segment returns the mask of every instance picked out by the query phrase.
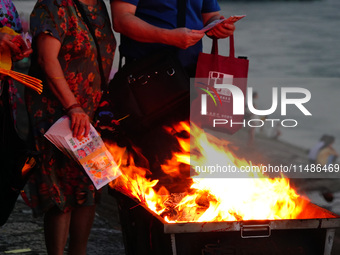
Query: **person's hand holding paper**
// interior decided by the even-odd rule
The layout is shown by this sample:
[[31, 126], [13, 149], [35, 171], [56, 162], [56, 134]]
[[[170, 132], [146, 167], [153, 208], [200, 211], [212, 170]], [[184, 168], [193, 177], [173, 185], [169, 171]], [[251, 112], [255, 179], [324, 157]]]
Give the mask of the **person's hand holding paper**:
[[234, 33], [235, 27], [234, 23], [239, 20], [245, 17], [245, 15], [236, 15], [228, 18], [224, 18], [222, 15], [219, 20], [216, 20], [210, 23], [202, 29], [200, 31], [206, 32], [206, 34], [210, 37], [220, 38], [224, 38], [228, 37]]

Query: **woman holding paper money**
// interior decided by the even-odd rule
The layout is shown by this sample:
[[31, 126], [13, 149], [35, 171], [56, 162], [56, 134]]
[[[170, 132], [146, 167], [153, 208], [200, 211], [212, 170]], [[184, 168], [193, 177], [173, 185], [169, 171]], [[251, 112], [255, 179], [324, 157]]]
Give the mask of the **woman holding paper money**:
[[[31, 75], [43, 79], [45, 86], [41, 96], [26, 91], [26, 100], [36, 148], [42, 152], [42, 166], [40, 171], [34, 175], [30, 183], [30, 188], [33, 205], [33, 211], [35, 215], [44, 214], [44, 227], [47, 250], [49, 254], [63, 254], [68, 236], [70, 236], [68, 254], [86, 254], [86, 245], [94, 217], [95, 209], [95, 204], [98, 198], [98, 194], [90, 179], [78, 164], [61, 153], [43, 136], [49, 127], [64, 115], [68, 115], [70, 119], [70, 126], [74, 137], [81, 139], [89, 134], [90, 123], [101, 99], [101, 85], [102, 81], [97, 60], [97, 51], [100, 51], [105, 81], [107, 83], [113, 60], [116, 44], [105, 5], [102, 0], [80, 0], [80, 8], [73, 1], [61, 0], [42, 0], [37, 3], [32, 13], [30, 22], [33, 39], [33, 47], [36, 53], [32, 58]], [[95, 33], [99, 48], [97, 48], [94, 39], [79, 8], [83, 9]]]

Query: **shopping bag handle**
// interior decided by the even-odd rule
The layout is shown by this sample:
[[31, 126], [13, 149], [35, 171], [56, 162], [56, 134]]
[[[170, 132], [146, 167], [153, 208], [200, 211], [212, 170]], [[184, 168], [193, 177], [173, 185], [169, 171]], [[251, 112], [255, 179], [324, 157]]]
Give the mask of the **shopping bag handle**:
[[[229, 37], [229, 57], [234, 58], [235, 58], [235, 54], [234, 41], [234, 36], [232, 35], [230, 36]], [[218, 55], [218, 40], [219, 39], [215, 38], [214, 37], [211, 51], [211, 54], [215, 54]]]

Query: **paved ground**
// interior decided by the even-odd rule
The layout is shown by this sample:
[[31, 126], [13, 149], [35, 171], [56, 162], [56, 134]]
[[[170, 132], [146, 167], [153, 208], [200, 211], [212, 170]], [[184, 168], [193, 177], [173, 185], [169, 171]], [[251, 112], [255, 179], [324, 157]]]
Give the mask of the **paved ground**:
[[[22, 199], [18, 199], [15, 209], [8, 221], [4, 226], [0, 228], [0, 254], [9, 254], [38, 255], [43, 255], [47, 254], [44, 243], [42, 218], [32, 218], [31, 211], [26, 205]], [[116, 212], [115, 203], [112, 197], [104, 196], [103, 203], [98, 206], [94, 223], [89, 240], [88, 249], [88, 255], [104, 255], [108, 254], [113, 255], [124, 255], [124, 247], [122, 241], [122, 234], [119, 228], [118, 218]]]

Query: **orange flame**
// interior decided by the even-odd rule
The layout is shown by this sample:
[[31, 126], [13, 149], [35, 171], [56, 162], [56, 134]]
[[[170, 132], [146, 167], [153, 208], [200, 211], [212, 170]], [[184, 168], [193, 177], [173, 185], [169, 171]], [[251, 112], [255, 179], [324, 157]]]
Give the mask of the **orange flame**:
[[[137, 167], [134, 163], [133, 158], [126, 149], [111, 144], [107, 146], [118, 164], [123, 174], [110, 185], [120, 191], [144, 203], [148, 208], [164, 218], [168, 222], [196, 222], [229, 221], [271, 219], [297, 219], [305, 206], [304, 202], [289, 184], [289, 180], [285, 178], [269, 178], [258, 172], [242, 173], [242, 177], [247, 174], [247, 178], [212, 178], [208, 171], [199, 171], [191, 180], [192, 184], [190, 188], [181, 193], [170, 194], [166, 187], [156, 188], [158, 181], [145, 177], [150, 173], [148, 169]], [[171, 133], [189, 132], [191, 136], [191, 144], [189, 137], [177, 138], [182, 149], [181, 153], [174, 153], [172, 159], [162, 166], [162, 170], [170, 177], [183, 177], [183, 169], [212, 165], [216, 162], [221, 162], [221, 165], [230, 165], [237, 169], [243, 166], [252, 166], [246, 161], [238, 158], [229, 151], [229, 142], [206, 135], [204, 131], [194, 125], [190, 127], [187, 122], [182, 122], [166, 130]]]

